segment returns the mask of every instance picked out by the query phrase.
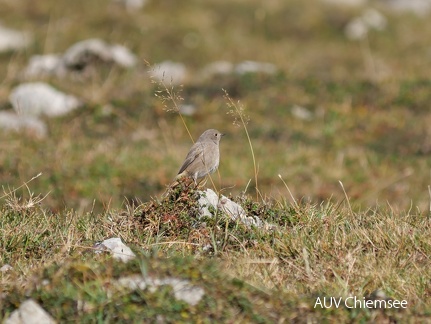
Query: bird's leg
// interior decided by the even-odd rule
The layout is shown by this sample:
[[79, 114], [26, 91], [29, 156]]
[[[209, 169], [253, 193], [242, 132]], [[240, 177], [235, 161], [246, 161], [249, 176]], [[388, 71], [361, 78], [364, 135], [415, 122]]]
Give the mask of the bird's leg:
[[196, 184], [196, 188], [202, 187], [201, 188], [205, 186], [207, 182], [207, 181], [208, 180], [206, 176], [205, 178], [203, 178]]

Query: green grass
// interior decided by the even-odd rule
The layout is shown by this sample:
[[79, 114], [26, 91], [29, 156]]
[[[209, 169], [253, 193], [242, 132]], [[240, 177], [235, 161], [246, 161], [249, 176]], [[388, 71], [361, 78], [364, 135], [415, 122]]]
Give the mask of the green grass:
[[[431, 134], [429, 111], [431, 104], [429, 50], [431, 21], [408, 14], [395, 14], [377, 3], [372, 4], [388, 18], [387, 30], [371, 33], [365, 42], [350, 42], [342, 31], [349, 20], [362, 12], [359, 8], [329, 6], [320, 1], [220, 1], [151, 1], [144, 9], [130, 12], [108, 1], [49, 1], [30, 4], [18, 1], [0, 2], [0, 12], [8, 12], [1, 22], [8, 27], [31, 31], [35, 41], [26, 51], [0, 54], [0, 110], [11, 110], [8, 98], [11, 89], [22, 81], [20, 73], [32, 55], [63, 52], [75, 42], [94, 37], [128, 46], [139, 58], [138, 67], [128, 70], [113, 66], [99, 66], [85, 77], [49, 78], [43, 80], [84, 100], [84, 107], [65, 117], [47, 120], [49, 137], [40, 140], [24, 134], [0, 132], [0, 183], [4, 190], [0, 199], [0, 265], [11, 264], [15, 270], [0, 275], [0, 318], [7, 315], [30, 295], [60, 321], [137, 321], [163, 314], [168, 322], [253, 322], [312, 321], [319, 322], [426, 321], [430, 315], [429, 258], [431, 254], [429, 208]], [[177, 193], [175, 198], [160, 198], [178, 170], [191, 144], [184, 122], [194, 138], [210, 127], [228, 134], [222, 139], [219, 173], [212, 177], [216, 189], [240, 203], [249, 213], [277, 226], [273, 231], [247, 229], [224, 218], [197, 220], [194, 192]], [[182, 277], [204, 287], [206, 294], [202, 303], [192, 307], [175, 301], [167, 288], [153, 293], [147, 291], [130, 294], [105, 289], [107, 283], [123, 273], [143, 273], [143, 269], [149, 273]], [[183, 86], [174, 88], [185, 101], [198, 107], [196, 115], [182, 119], [171, 109], [182, 100], [162, 102], [155, 94], [161, 86], [150, 81], [146, 62], [157, 63], [167, 59], [185, 63], [191, 74]], [[378, 288], [391, 298], [408, 300], [409, 308], [403, 312], [312, 308], [317, 296], [367, 296]], [[280, 70], [274, 75], [226, 75], [203, 80], [198, 73], [206, 64], [223, 59], [236, 63], [246, 60], [272, 62]], [[96, 241], [120, 236], [139, 256], [128, 266], [88, 251]], [[250, 121], [237, 128], [228, 105], [239, 101]], [[313, 117], [309, 120], [298, 119], [291, 112], [295, 105], [308, 109]], [[77, 308], [76, 300], [81, 300], [89, 307]], [[52, 282], [46, 287], [40, 284], [44, 278]], [[232, 103], [224, 97], [224, 88], [231, 97]]]

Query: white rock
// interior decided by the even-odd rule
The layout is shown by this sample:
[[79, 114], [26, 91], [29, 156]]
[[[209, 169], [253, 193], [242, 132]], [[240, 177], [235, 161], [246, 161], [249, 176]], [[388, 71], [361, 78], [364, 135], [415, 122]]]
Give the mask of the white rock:
[[201, 76], [204, 78], [210, 78], [216, 75], [225, 75], [233, 73], [234, 69], [234, 64], [228, 61], [216, 61], [207, 65], [203, 68], [201, 72]]
[[349, 40], [359, 40], [365, 38], [365, 37], [368, 33], [368, 27], [366, 23], [360, 18], [355, 18], [352, 20], [346, 25], [345, 30], [345, 34]]
[[99, 60], [105, 62], [113, 62], [124, 67], [130, 67], [136, 64], [137, 60], [133, 53], [123, 46], [119, 45], [110, 45], [100, 39], [88, 39], [76, 43], [67, 50], [66, 51], [63, 56], [63, 61], [66, 67], [72, 70], [79, 70], [83, 69], [88, 65], [92, 63], [96, 60]]
[[199, 206], [201, 207], [200, 210], [201, 216], [212, 217], [213, 213], [209, 210], [209, 207], [213, 207], [216, 211], [218, 207], [219, 198], [217, 194], [213, 191], [210, 189], [205, 190], [207, 191], [201, 192], [200, 193], [200, 197], [198, 201]]
[[31, 43], [31, 38], [29, 34], [24, 32], [19, 31], [7, 28], [0, 25], [0, 52], [4, 52], [23, 49], [27, 47]]
[[347, 6], [358, 7], [356, 6], [361, 6], [367, 3], [367, 0], [320, 0], [323, 2], [335, 5]]
[[15, 132], [25, 131], [29, 133], [34, 135], [39, 138], [44, 138], [47, 134], [47, 128], [45, 123], [41, 120], [36, 117], [32, 116], [27, 116], [14, 113], [6, 111], [0, 111], [0, 129], [11, 131], [17, 131]]
[[174, 292], [175, 299], [184, 301], [193, 306], [199, 303], [202, 297], [204, 296], [205, 292], [203, 288], [191, 285], [189, 281], [175, 278], [167, 278], [159, 280], [159, 285], [170, 285]]
[[199, 192], [200, 196], [198, 203], [201, 208], [200, 209], [201, 216], [205, 216], [212, 217], [213, 215], [209, 208], [210, 206], [215, 210], [220, 210], [233, 220], [242, 222], [244, 224], [248, 227], [252, 226], [259, 227], [267, 227], [258, 217], [249, 217], [241, 206], [222, 195], [220, 197], [212, 190], [208, 188], [204, 191]]
[[113, 258], [121, 261], [126, 263], [127, 262], [135, 258], [136, 256], [132, 250], [126, 245], [122, 242], [120, 238], [111, 238], [106, 240], [105, 240], [99, 244], [97, 244], [95, 248], [100, 251], [107, 250], [111, 251], [113, 255]]
[[84, 70], [96, 61], [108, 63], [114, 63], [122, 67], [127, 68], [134, 67], [137, 63], [137, 58], [130, 50], [123, 46], [118, 44], [110, 45], [100, 39], [89, 39], [77, 43], [72, 46], [63, 54], [56, 54], [36, 55], [32, 57], [24, 72], [24, 77], [34, 77], [54, 75], [61, 78], [70, 72], [79, 72]]
[[45, 115], [50, 117], [61, 116], [66, 114], [82, 105], [81, 101], [77, 98], [71, 95], [68, 95], [57, 90], [45, 83], [39, 82], [34, 83], [24, 83], [13, 89], [9, 97], [9, 99], [14, 109], [20, 114], [27, 116], [36, 116]]
[[67, 72], [62, 60], [62, 56], [59, 54], [48, 54], [44, 55], [35, 55], [30, 58], [30, 61], [24, 71], [24, 77], [35, 77], [55, 75], [59, 76], [63, 76]]
[[49, 313], [48, 313], [33, 300], [32, 299], [28, 299], [20, 305], [20, 307], [14, 311], [12, 313], [9, 318], [4, 321], [4, 324], [41, 324], [39, 323], [47, 324], [56, 323]]
[[66, 66], [73, 69], [76, 68], [80, 69], [91, 63], [95, 59], [99, 59], [102, 61], [110, 61], [112, 58], [112, 56], [109, 45], [103, 41], [99, 39], [89, 39], [76, 43], [66, 50], [63, 56], [63, 60]]
[[204, 78], [210, 78], [216, 75], [227, 75], [233, 73], [241, 75], [248, 73], [255, 73], [274, 74], [278, 71], [275, 65], [271, 63], [252, 61], [248, 60], [239, 63], [235, 65], [228, 61], [216, 61], [209, 64], [204, 67], [201, 71], [201, 76]]
[[187, 70], [184, 64], [170, 61], [164, 61], [154, 65], [149, 72], [151, 76], [155, 78], [159, 81], [163, 82], [167, 85], [179, 85], [183, 83], [186, 79], [187, 75]]
[[387, 0], [383, 2], [389, 7], [389, 8], [399, 12], [411, 12], [419, 16], [423, 17], [428, 15], [431, 11], [431, 0]]
[[385, 29], [387, 25], [387, 18], [381, 13], [377, 10], [372, 8], [367, 8], [363, 13], [361, 17], [368, 27], [372, 28], [373, 29], [381, 31]]
[[381, 31], [385, 29], [387, 25], [387, 18], [378, 11], [374, 9], [367, 9], [360, 16], [353, 19], [346, 25], [345, 29], [345, 33], [348, 38], [352, 40], [359, 40], [364, 38], [368, 33], [372, 29], [376, 30]]
[[131, 290], [143, 290], [148, 288], [151, 292], [155, 292], [159, 286], [170, 285], [174, 293], [174, 297], [178, 300], [184, 301], [193, 306], [198, 304], [200, 300], [201, 300], [205, 293], [204, 289], [200, 287], [191, 285], [188, 280], [179, 279], [170, 277], [162, 279], [148, 277], [144, 277], [141, 275], [129, 275], [131, 276], [123, 277], [119, 278], [117, 282], [121, 286]]
[[304, 120], [311, 120], [313, 117], [313, 113], [308, 110], [308, 109], [301, 106], [295, 105], [292, 108], [291, 112], [293, 116], [299, 119]]
[[127, 10], [134, 10], [143, 8], [146, 4], [147, 4], [148, 0], [114, 0], [114, 2], [119, 3], [125, 6]]
[[257, 73], [274, 74], [278, 71], [275, 65], [271, 63], [260, 62], [252, 61], [244, 61], [236, 65], [234, 69], [236, 73], [241, 75], [247, 73]]
[[145, 290], [148, 286], [147, 281], [150, 279], [137, 274], [135, 275], [130, 275], [126, 277], [120, 277], [117, 282], [119, 286], [124, 287], [131, 290]]
[[192, 116], [196, 113], [197, 109], [195, 105], [191, 104], [180, 104], [179, 106], [179, 110], [182, 115], [188, 116]]
[[123, 67], [128, 68], [135, 66], [137, 63], [137, 59], [135, 55], [127, 48], [121, 45], [111, 45], [112, 60], [117, 64]]
[[7, 264], [6, 264], [4, 265], [0, 268], [0, 272], [3, 273], [5, 273], [14, 269], [13, 268], [11, 265]]

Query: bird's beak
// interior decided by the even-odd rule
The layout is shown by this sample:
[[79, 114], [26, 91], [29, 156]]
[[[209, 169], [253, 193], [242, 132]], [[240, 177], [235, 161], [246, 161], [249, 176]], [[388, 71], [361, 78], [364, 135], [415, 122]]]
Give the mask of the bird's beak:
[[220, 133], [221, 137], [225, 136], [226, 134], [221, 133], [221, 135]]

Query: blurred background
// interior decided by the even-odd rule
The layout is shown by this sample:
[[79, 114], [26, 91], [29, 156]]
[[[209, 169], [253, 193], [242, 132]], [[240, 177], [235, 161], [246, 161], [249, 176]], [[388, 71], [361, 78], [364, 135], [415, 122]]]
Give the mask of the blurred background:
[[122, 206], [124, 199], [145, 201], [160, 195], [175, 176], [192, 143], [179, 115], [180, 111], [195, 140], [207, 128], [216, 128], [228, 135], [222, 139], [219, 173], [213, 176], [214, 184], [226, 194], [256, 193], [253, 159], [243, 125], [237, 126], [224, 97], [224, 88], [243, 111], [258, 167], [258, 186], [260, 197], [291, 200], [281, 176], [296, 198], [319, 203], [327, 199], [340, 200], [344, 198], [341, 181], [355, 208], [367, 209], [377, 205], [385, 205], [395, 209], [417, 207], [426, 212], [430, 205], [431, 103], [431, 1], [423, 0], [290, 0], [208, 0], [204, 1], [106, 0], [0, 0], [0, 182], [6, 194], [42, 172], [38, 177], [16, 192], [17, 196], [28, 196], [29, 191], [46, 197], [41, 203], [55, 211], [68, 207], [82, 211]]

